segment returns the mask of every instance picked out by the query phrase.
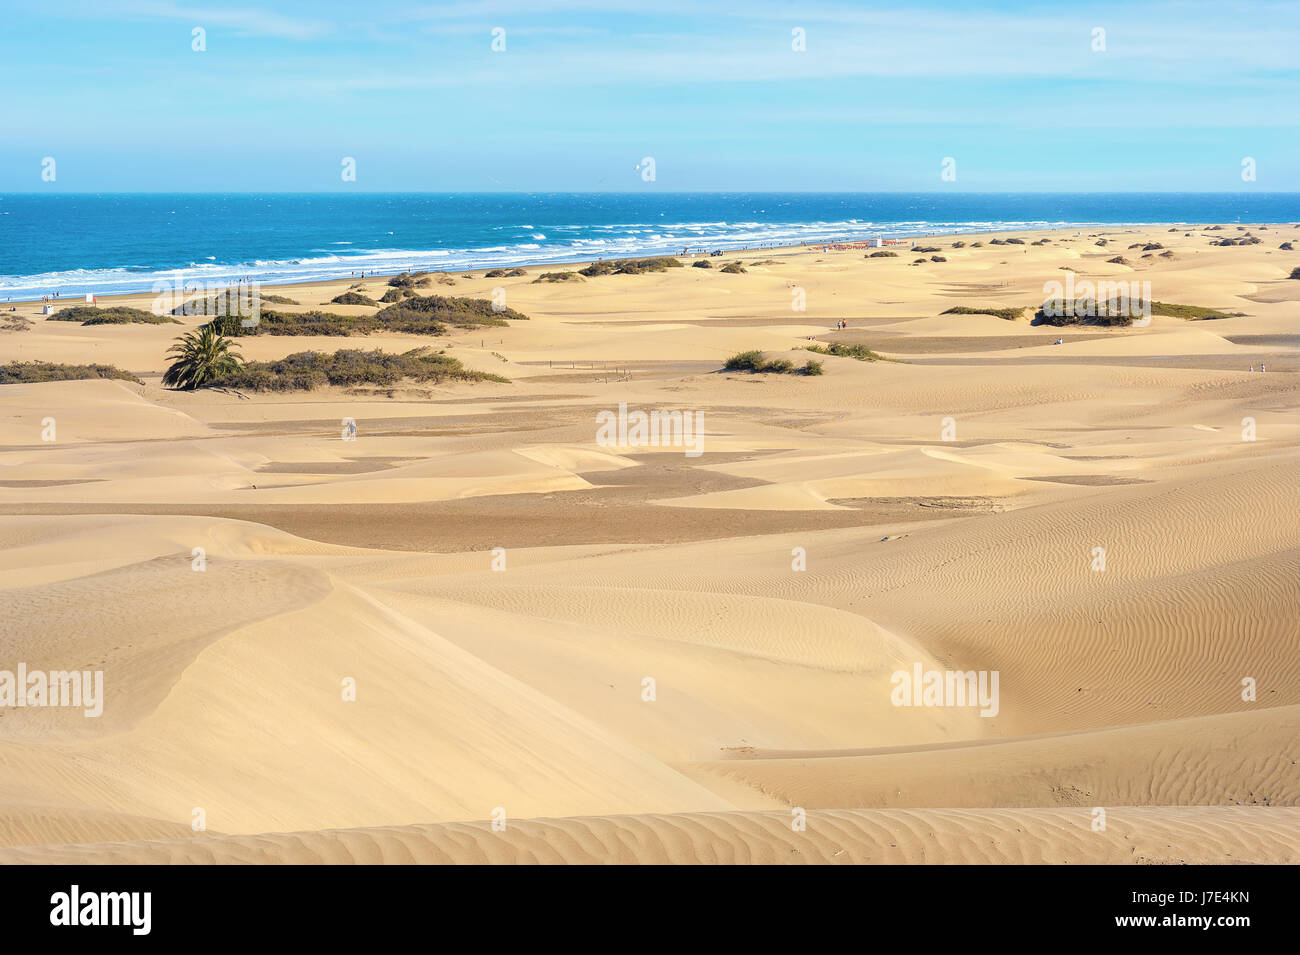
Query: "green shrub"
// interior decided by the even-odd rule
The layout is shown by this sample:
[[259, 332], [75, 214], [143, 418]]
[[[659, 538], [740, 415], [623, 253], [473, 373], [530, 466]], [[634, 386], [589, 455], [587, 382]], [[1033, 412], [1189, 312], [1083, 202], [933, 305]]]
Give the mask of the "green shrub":
[[980, 306], [976, 307], [964, 306], [955, 306], [941, 312], [940, 314], [986, 314], [1010, 321], [1015, 321], [1022, 315], [1027, 307], [1012, 307]]
[[80, 322], [84, 326], [111, 324], [127, 324], [136, 323], [149, 324], [180, 323], [176, 319], [155, 314], [147, 310], [123, 306], [102, 307], [91, 305], [65, 307], [46, 319], [52, 321]]
[[1241, 312], [1230, 313], [1213, 308], [1197, 306], [1173, 304], [1154, 301], [1150, 304], [1151, 313], [1155, 315], [1180, 318], [1187, 320], [1214, 320], [1243, 316]]
[[692, 267], [696, 268], [711, 269], [713, 265], [706, 259], [700, 259], [702, 260], [697, 260], [692, 263]]
[[[783, 374], [798, 373], [814, 375], [822, 374], [820, 363], [810, 361], [797, 371], [793, 362], [787, 358], [764, 359], [761, 350], [749, 350], [732, 356], [724, 363], [724, 371], [748, 371], [752, 373], [768, 373]], [[816, 370], [809, 370], [809, 365], [817, 365]]]
[[1105, 261], [1109, 264], [1117, 264], [1126, 266], [1130, 264], [1123, 256], [1116, 256]]
[[348, 291], [338, 296], [331, 300], [332, 304], [377, 306], [379, 303], [372, 299], [356, 292]]
[[102, 364], [74, 365], [33, 360], [20, 362], [0, 363], [0, 385], [57, 381], [103, 379], [122, 380], [143, 384], [137, 377], [112, 365]]
[[432, 280], [426, 271], [418, 272], [403, 272], [390, 279], [388, 285], [392, 287], [407, 287], [412, 288], [421, 287], [428, 287], [432, 285]]
[[1100, 307], [1094, 306], [1090, 301], [1082, 299], [1074, 303], [1053, 304], [1053, 311], [1059, 311], [1060, 314], [1049, 313], [1046, 304], [1036, 312], [1032, 324], [1038, 325], [1043, 324], [1056, 327], [1075, 325], [1092, 325], [1106, 327], [1131, 326], [1133, 319], [1132, 314], [1113, 314], [1119, 311], [1119, 300], [1114, 300], [1107, 305], [1106, 310], [1108, 314], [1087, 314], [1101, 311]]
[[738, 261], [723, 266], [719, 271], [723, 273], [732, 274], [743, 274], [747, 272], [747, 269]]
[[538, 278], [534, 279], [532, 284], [545, 283], [576, 282], [584, 281], [581, 275], [574, 271], [566, 271], [562, 272], [550, 272], [542, 273]]
[[823, 365], [820, 361], [808, 360], [801, 369], [801, 373], [810, 376], [819, 376], [824, 374]]
[[460, 297], [433, 296], [411, 297], [398, 304], [390, 305], [377, 313], [376, 318], [383, 322], [436, 321], [463, 328], [471, 328], [479, 326], [504, 326], [507, 320], [528, 320], [528, 316], [510, 308], [498, 308], [489, 300]]
[[733, 371], [760, 371], [763, 364], [762, 352], [758, 350], [751, 350], [731, 356], [724, 365], [724, 370]]
[[807, 346], [805, 350], [816, 353], [826, 355], [851, 358], [862, 361], [874, 361], [889, 360], [860, 344], [831, 343], [827, 345], [817, 345]]
[[914, 253], [931, 253], [940, 251], [939, 247], [929, 246], [914, 246], [910, 251]]
[[458, 359], [423, 347], [399, 354], [386, 353], [378, 349], [367, 351], [344, 348], [331, 354], [310, 351], [291, 354], [282, 359], [268, 362], [250, 362], [223, 376], [212, 384], [242, 390], [265, 391], [309, 390], [326, 385], [349, 387], [364, 385], [392, 386], [404, 380], [439, 383], [443, 381], [484, 381], [509, 382], [502, 376], [465, 369]]
[[646, 272], [654, 272], [665, 271], [669, 268], [679, 268], [684, 266], [677, 258], [663, 256], [634, 259], [609, 260], [592, 263], [579, 271], [582, 276], [593, 277], [614, 274], [642, 274]]
[[260, 303], [288, 305], [298, 305], [301, 304], [289, 298], [283, 296], [272, 294], [260, 293]]
[[898, 253], [891, 251], [884, 250], [875, 252], [869, 254], [865, 257], [870, 258], [893, 257], [898, 257]]

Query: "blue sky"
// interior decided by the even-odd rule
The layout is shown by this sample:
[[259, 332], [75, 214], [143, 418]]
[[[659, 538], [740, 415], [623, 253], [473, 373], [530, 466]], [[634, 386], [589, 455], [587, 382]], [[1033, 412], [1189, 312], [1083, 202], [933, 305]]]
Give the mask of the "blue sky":
[[[871, 3], [657, 0], [643, 2], [357, 3], [76, 2], [0, 0], [0, 192], [174, 191], [763, 190], [943, 191], [1300, 191], [1300, 7], [1298, 3]], [[655, 181], [645, 182], [635, 167], [646, 156], [655, 157]], [[340, 178], [342, 157], [356, 158], [356, 182]], [[45, 156], [56, 159], [55, 182], [40, 179]], [[206, 31], [206, 51], [192, 50], [193, 28]], [[492, 51], [492, 30], [505, 30], [505, 52]], [[1255, 159], [1256, 180], [1242, 181], [1245, 157]], [[955, 159], [956, 180], [940, 178], [946, 157]], [[806, 50], [791, 49], [794, 29], [805, 31]], [[1105, 30], [1105, 51], [1093, 50], [1096, 28]]]

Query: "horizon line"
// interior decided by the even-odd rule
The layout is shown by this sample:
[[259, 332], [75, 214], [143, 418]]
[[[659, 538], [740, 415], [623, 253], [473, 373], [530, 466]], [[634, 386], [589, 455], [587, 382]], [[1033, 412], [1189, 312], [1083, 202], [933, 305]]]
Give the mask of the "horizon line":
[[324, 196], [369, 195], [608, 195], [631, 196], [668, 195], [897, 195], [944, 196], [996, 195], [1019, 196], [1072, 195], [1141, 195], [1300, 196], [1300, 190], [1261, 191], [1247, 190], [1060, 190], [1008, 191], [1002, 190], [938, 191], [837, 189], [827, 190], [788, 189], [728, 190], [720, 189], [680, 190], [588, 190], [554, 189], [519, 190], [470, 189], [304, 190], [57, 190], [17, 191], [0, 189], [0, 199], [6, 196], [112, 196], [212, 195], [301, 195]]

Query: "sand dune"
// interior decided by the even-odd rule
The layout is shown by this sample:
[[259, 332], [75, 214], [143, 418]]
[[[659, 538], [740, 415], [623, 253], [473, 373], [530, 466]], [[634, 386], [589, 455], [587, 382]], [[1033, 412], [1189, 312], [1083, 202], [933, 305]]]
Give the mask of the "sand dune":
[[0, 850], [0, 863], [179, 864], [796, 864], [1222, 864], [1246, 860], [1286, 865], [1300, 859], [1300, 810], [1133, 807], [1108, 813], [1104, 832], [1092, 831], [1093, 813], [1080, 810], [947, 810], [815, 811], [807, 813], [805, 831], [792, 831], [789, 813], [723, 813], [526, 820], [493, 832], [489, 824], [464, 823], [115, 843]]
[[[89, 719], [73, 708], [0, 706], [0, 862], [1296, 862], [1300, 843], [1300, 510], [1300, 306], [1271, 247], [1210, 247], [1202, 234], [1117, 228], [1092, 230], [1127, 243], [1159, 239], [1176, 258], [1109, 266], [1091, 234], [1053, 233], [1054, 245], [945, 249], [946, 264], [812, 250], [774, 250], [744, 276], [688, 268], [558, 286], [517, 279], [459, 278], [456, 293], [483, 298], [500, 282], [529, 321], [437, 340], [467, 366], [509, 375], [511, 382], [267, 394], [162, 389], [163, 352], [181, 325], [82, 326], [36, 320], [31, 330], [0, 333], [3, 360], [112, 361], [143, 379], [0, 386], [0, 666], [104, 671], [104, 715]], [[1131, 275], [1151, 281], [1154, 299], [1245, 313], [1207, 322], [1156, 316], [1149, 327], [1057, 329], [1027, 320], [1065, 264], [1087, 277]], [[701, 412], [702, 451], [598, 444], [596, 414], [628, 407]], [[895, 705], [893, 676], [913, 669], [998, 672], [997, 707]], [[824, 363], [821, 377], [722, 372], [726, 357], [742, 349]], [[247, 358], [342, 347], [341, 338], [245, 338]], [[892, 361], [810, 355], [810, 340], [866, 344]], [[321, 307], [351, 282], [284, 289], [304, 309]], [[953, 305], [1030, 306], [1022, 320], [942, 312]], [[364, 345], [402, 351], [428, 342], [389, 334]], [[793, 808], [809, 810], [807, 832], [790, 829]], [[791, 286], [806, 290], [807, 311], [791, 311]], [[1093, 808], [1107, 810], [1106, 832], [1092, 831]], [[509, 821], [503, 833], [485, 823], [499, 809]]]

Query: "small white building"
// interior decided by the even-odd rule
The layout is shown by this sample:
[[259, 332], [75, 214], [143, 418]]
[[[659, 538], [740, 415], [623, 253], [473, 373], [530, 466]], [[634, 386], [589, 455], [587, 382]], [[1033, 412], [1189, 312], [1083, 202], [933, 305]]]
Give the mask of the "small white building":
[[43, 315], [48, 316], [53, 315], [55, 310], [53, 305], [45, 305], [43, 308]]
[[866, 247], [871, 248], [877, 248], [882, 247], [884, 243], [881, 238], [869, 238], [866, 243]]

